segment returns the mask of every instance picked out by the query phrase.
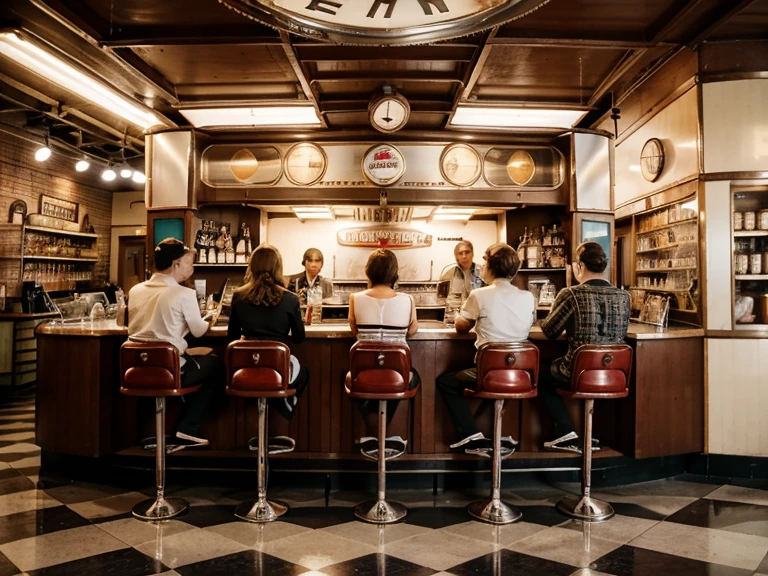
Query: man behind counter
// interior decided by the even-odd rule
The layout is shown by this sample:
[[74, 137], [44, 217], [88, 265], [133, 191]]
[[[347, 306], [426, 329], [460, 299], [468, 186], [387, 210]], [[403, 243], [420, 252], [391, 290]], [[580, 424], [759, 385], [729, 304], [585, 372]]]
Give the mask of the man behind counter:
[[323, 253], [318, 248], [308, 248], [303, 255], [302, 265], [305, 270], [288, 278], [287, 286], [289, 290], [299, 295], [300, 302], [303, 304], [307, 303], [307, 293], [319, 286], [322, 290], [322, 299], [328, 298], [333, 295], [333, 285], [331, 281], [321, 276], [320, 273], [324, 263]]
[[454, 255], [456, 259], [456, 265], [445, 272], [440, 279], [441, 281], [450, 280], [449, 293], [461, 293], [462, 297], [462, 301], [466, 300], [470, 292], [474, 289], [486, 286], [482, 278], [483, 274], [483, 267], [474, 263], [473, 260], [474, 255], [473, 244], [468, 240], [462, 240], [454, 247]]

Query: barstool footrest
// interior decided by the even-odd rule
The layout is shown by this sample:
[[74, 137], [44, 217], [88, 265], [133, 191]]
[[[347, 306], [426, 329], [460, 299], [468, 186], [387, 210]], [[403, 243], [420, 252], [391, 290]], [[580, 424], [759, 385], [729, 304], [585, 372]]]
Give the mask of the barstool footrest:
[[270, 501], [264, 498], [259, 500], [242, 502], [235, 510], [235, 516], [243, 520], [256, 523], [264, 523], [274, 521], [287, 512], [288, 507], [280, 502]]
[[370, 500], [359, 504], [355, 508], [354, 512], [356, 517], [361, 520], [369, 523], [378, 524], [387, 524], [399, 522], [404, 519], [407, 514], [407, 508], [402, 504], [394, 501], [376, 500]]
[[518, 521], [522, 519], [522, 512], [518, 509], [500, 500], [483, 500], [473, 502], [467, 506], [468, 513], [473, 517], [481, 521], [496, 525], [510, 524]]
[[140, 520], [151, 521], [159, 521], [171, 519], [187, 511], [190, 506], [186, 500], [179, 498], [167, 498], [161, 497], [154, 499], [147, 499], [140, 502], [133, 507], [132, 511], [132, 515]]
[[559, 501], [556, 506], [561, 513], [573, 518], [588, 522], [601, 522], [609, 519], [615, 515], [615, 512], [609, 503], [586, 496], [568, 496]]

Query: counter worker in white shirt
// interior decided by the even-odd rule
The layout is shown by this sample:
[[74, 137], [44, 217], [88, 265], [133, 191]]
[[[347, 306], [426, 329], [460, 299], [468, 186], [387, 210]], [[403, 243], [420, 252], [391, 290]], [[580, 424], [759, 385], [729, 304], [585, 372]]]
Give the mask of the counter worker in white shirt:
[[462, 302], [466, 300], [470, 292], [474, 289], [487, 285], [483, 278], [483, 265], [478, 265], [473, 262], [474, 254], [473, 244], [468, 240], [463, 240], [458, 242], [454, 249], [454, 254], [456, 261], [456, 265], [450, 268], [443, 273], [440, 279], [441, 281], [450, 280], [449, 293], [460, 293], [462, 297]]
[[195, 337], [203, 336], [215, 320], [215, 313], [211, 312], [202, 318], [194, 290], [179, 284], [190, 278], [194, 271], [195, 252], [176, 239], [168, 238], [159, 243], [154, 251], [155, 272], [150, 279], [135, 286], [129, 291], [129, 339], [137, 341], [164, 341], [173, 344], [178, 350], [180, 357], [182, 388], [200, 385], [200, 389], [183, 400], [190, 398], [176, 431], [175, 438], [169, 445], [168, 451], [174, 451], [187, 446], [205, 446], [209, 443], [207, 439], [200, 437], [200, 426], [215, 394], [223, 385], [225, 377], [223, 360], [204, 348], [198, 350], [209, 353], [193, 354], [196, 350], [189, 349], [184, 336], [191, 333]]
[[[454, 320], [457, 333], [473, 331], [476, 335], [476, 349], [488, 342], [513, 342], [526, 340], [535, 318], [535, 303], [533, 295], [511, 284], [520, 267], [520, 261], [515, 250], [505, 243], [497, 243], [487, 249], [484, 257], [486, 264], [484, 271], [484, 280], [489, 286], [473, 290]], [[485, 437], [476, 424], [464, 395], [465, 388], [476, 388], [477, 372], [473, 367], [457, 373], [446, 373], [437, 378], [437, 385], [450, 415], [458, 430], [461, 440], [451, 445], [452, 449], [463, 449], [467, 453], [489, 456], [492, 449], [492, 440]], [[508, 436], [502, 438], [502, 453], [509, 454], [517, 447], [517, 441]]]

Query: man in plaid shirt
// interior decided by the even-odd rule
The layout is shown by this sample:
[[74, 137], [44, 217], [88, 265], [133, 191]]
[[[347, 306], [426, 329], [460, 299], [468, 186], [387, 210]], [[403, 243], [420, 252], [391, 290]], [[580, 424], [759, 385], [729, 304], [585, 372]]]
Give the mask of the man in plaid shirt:
[[[567, 412], [563, 398], [557, 393], [556, 388], [569, 388], [574, 354], [578, 347], [585, 344], [624, 344], [630, 316], [630, 296], [628, 292], [617, 288], [601, 277], [607, 266], [607, 258], [600, 244], [590, 241], [578, 246], [577, 259], [566, 271], [566, 288], [559, 293], [548, 316], [540, 322], [543, 333], [550, 339], [556, 339], [565, 329], [569, 344], [566, 356], [555, 360], [551, 366], [550, 375], [542, 371], [539, 394], [555, 420], [556, 439], [544, 443], [545, 448], [579, 452], [578, 439], [573, 422]], [[571, 288], [571, 271], [580, 285]], [[599, 443], [593, 438], [593, 450], [598, 449]]]

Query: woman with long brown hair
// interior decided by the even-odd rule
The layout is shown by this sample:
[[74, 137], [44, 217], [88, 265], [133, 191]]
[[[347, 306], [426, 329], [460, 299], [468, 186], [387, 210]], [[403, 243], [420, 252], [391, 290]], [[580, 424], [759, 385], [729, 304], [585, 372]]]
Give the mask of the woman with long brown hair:
[[[236, 290], [233, 296], [228, 327], [228, 341], [241, 339], [254, 340], [273, 340], [282, 342], [288, 345], [302, 343], [305, 338], [305, 330], [301, 315], [298, 296], [285, 288], [283, 284], [282, 259], [278, 250], [273, 246], [262, 244], [250, 256], [244, 285]], [[309, 372], [306, 367], [301, 367], [292, 354], [289, 387], [297, 389], [294, 397], [271, 400], [269, 406], [276, 409], [287, 419], [291, 418], [299, 398], [308, 382]], [[270, 453], [291, 451], [295, 444], [292, 439], [285, 437], [270, 438]]]

